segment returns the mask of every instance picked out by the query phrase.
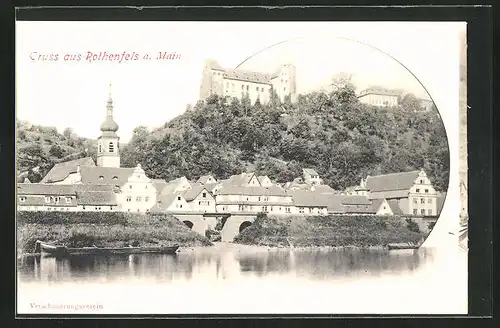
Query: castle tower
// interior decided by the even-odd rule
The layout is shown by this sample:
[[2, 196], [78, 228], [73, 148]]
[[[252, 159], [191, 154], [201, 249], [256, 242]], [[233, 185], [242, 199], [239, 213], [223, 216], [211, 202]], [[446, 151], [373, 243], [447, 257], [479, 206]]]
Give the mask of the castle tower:
[[111, 83], [110, 85], [110, 90], [106, 108], [106, 118], [100, 127], [101, 135], [98, 139], [97, 160], [97, 166], [102, 167], [120, 167], [119, 140], [119, 138], [116, 132], [119, 128], [118, 124], [113, 119], [113, 103], [111, 95]]

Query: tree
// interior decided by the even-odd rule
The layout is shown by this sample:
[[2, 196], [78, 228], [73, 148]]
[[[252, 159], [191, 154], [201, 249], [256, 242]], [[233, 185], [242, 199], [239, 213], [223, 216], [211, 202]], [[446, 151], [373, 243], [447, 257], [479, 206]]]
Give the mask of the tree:
[[66, 139], [71, 139], [73, 134], [73, 130], [69, 127], [64, 129], [63, 134]]
[[64, 151], [59, 145], [55, 144], [50, 147], [49, 152], [50, 155], [59, 159], [63, 157], [64, 157]]

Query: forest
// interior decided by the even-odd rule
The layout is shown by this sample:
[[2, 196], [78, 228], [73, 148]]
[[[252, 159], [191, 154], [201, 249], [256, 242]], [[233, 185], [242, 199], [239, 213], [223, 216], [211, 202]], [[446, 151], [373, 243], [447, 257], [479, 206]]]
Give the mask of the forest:
[[[446, 132], [438, 111], [434, 106], [429, 112], [422, 109], [418, 100], [413, 94], [407, 94], [401, 98], [397, 107], [377, 107], [359, 103], [353, 84], [347, 82], [336, 84], [336, 88], [328, 92], [319, 91], [301, 95], [293, 102], [288, 98], [281, 102], [275, 92], [271, 91], [271, 102], [262, 105], [259, 100], [252, 105], [248, 97], [231, 99], [213, 95], [193, 106], [189, 105], [183, 114], [155, 129], [139, 126], [134, 131], [133, 137], [127, 145], [121, 147], [121, 161], [123, 167], [132, 167], [140, 163], [149, 177], [171, 180], [184, 175], [191, 180], [210, 173], [219, 180], [244, 171], [252, 171], [260, 175], [266, 175], [277, 182], [284, 183], [302, 175], [302, 168], [314, 168], [329, 186], [339, 191], [358, 184], [361, 178], [371, 175], [405, 171], [423, 168], [429, 176], [437, 190], [445, 191], [448, 185], [449, 171], [449, 153]], [[30, 126], [18, 121], [18, 166], [23, 170], [30, 170], [31, 181], [37, 183], [54, 163], [74, 157], [95, 156], [95, 142], [75, 135], [68, 129], [61, 135], [55, 129]], [[32, 167], [38, 167], [38, 174], [33, 172]]]

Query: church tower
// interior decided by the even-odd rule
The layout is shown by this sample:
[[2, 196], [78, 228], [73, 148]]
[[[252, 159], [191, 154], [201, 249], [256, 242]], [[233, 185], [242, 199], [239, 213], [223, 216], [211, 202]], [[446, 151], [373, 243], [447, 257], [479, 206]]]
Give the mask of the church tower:
[[119, 138], [116, 132], [119, 128], [118, 124], [113, 119], [113, 103], [111, 95], [111, 83], [110, 85], [110, 90], [106, 108], [106, 118], [100, 127], [101, 135], [98, 139], [97, 160], [97, 166], [102, 167], [113, 167], [120, 168], [119, 140]]

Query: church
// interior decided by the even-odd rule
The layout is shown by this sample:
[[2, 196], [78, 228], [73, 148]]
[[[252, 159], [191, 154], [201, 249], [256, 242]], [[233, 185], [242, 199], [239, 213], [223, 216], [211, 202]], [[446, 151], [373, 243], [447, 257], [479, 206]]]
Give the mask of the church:
[[97, 151], [96, 162], [90, 157], [83, 158], [56, 164], [46, 175], [39, 184], [32, 184], [28, 183], [18, 184], [18, 209], [26, 210], [105, 211], [148, 212], [156, 203], [156, 190], [152, 180], [147, 177], [140, 164], [133, 168], [120, 167], [120, 151], [118, 131], [119, 127], [113, 117], [113, 102], [110, 90], [106, 108], [105, 118], [100, 127], [101, 133], [97, 140]]

